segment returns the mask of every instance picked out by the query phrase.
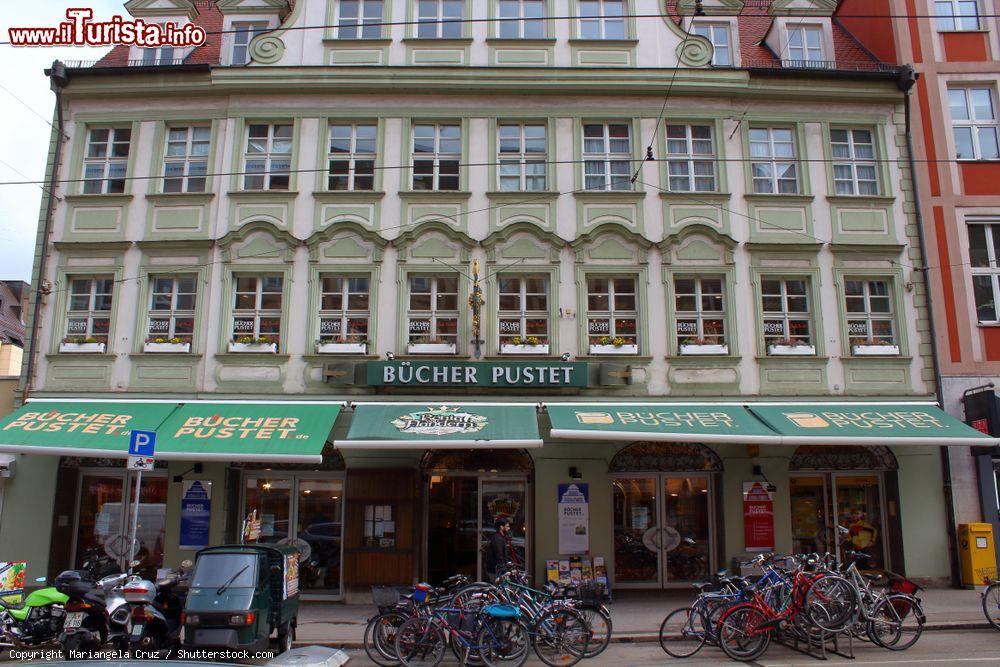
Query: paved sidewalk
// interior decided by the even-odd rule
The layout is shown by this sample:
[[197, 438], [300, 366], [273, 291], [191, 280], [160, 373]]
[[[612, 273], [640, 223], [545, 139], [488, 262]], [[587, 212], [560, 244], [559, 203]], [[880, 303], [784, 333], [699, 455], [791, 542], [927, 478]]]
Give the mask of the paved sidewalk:
[[[615, 594], [615, 599], [609, 604], [613, 623], [613, 641], [655, 641], [662, 619], [672, 610], [689, 604], [693, 597], [691, 591], [623, 591]], [[349, 648], [363, 646], [363, 633], [367, 619], [376, 613], [372, 605], [303, 603], [300, 609], [296, 644], [321, 644]], [[926, 630], [969, 629], [989, 627], [982, 612], [979, 592], [971, 590], [933, 589], [922, 591], [920, 595], [927, 617]]]

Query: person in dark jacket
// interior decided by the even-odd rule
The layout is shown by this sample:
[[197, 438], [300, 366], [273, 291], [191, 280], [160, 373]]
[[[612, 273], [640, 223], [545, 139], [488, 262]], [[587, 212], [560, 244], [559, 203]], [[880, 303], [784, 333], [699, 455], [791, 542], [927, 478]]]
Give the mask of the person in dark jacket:
[[498, 519], [495, 523], [495, 532], [488, 538], [484, 556], [484, 569], [489, 581], [495, 581], [499, 569], [512, 560], [507, 537], [510, 532], [510, 522], [506, 519]]

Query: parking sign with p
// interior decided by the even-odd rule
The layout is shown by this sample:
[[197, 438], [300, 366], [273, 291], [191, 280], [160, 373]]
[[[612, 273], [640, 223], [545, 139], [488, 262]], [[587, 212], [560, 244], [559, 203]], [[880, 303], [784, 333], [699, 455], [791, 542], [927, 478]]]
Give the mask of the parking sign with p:
[[130, 435], [129, 448], [129, 453], [131, 456], [154, 457], [155, 447], [156, 433], [152, 431], [145, 431], [133, 430]]

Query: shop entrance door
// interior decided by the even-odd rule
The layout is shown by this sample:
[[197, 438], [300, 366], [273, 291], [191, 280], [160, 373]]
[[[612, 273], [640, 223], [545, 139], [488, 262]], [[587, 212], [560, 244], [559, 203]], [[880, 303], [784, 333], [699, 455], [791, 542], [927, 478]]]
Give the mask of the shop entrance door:
[[162, 567], [165, 531], [165, 522], [168, 482], [164, 471], [152, 471], [143, 473], [138, 509], [137, 540], [130, 551], [128, 535], [131, 528], [131, 518], [135, 501], [135, 478], [124, 469], [81, 469], [79, 480], [79, 502], [74, 533], [73, 562], [77, 568], [92, 554], [112, 557], [124, 570], [131, 559], [140, 560], [138, 570], [144, 577], [155, 578], [156, 569]]
[[684, 473], [646, 475], [632, 474], [615, 477], [613, 482], [614, 540], [614, 586], [626, 588], [654, 588], [686, 585], [690, 582], [704, 580], [713, 561], [714, 548], [712, 476], [708, 474]]

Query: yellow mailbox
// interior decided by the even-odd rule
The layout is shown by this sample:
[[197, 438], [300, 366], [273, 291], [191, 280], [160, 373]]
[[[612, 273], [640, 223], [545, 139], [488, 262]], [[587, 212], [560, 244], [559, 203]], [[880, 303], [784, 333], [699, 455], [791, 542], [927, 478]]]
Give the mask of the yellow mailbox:
[[992, 527], [990, 523], [959, 524], [958, 531], [959, 547], [962, 581], [965, 586], [972, 586], [983, 585], [986, 578], [997, 579], [997, 566]]

